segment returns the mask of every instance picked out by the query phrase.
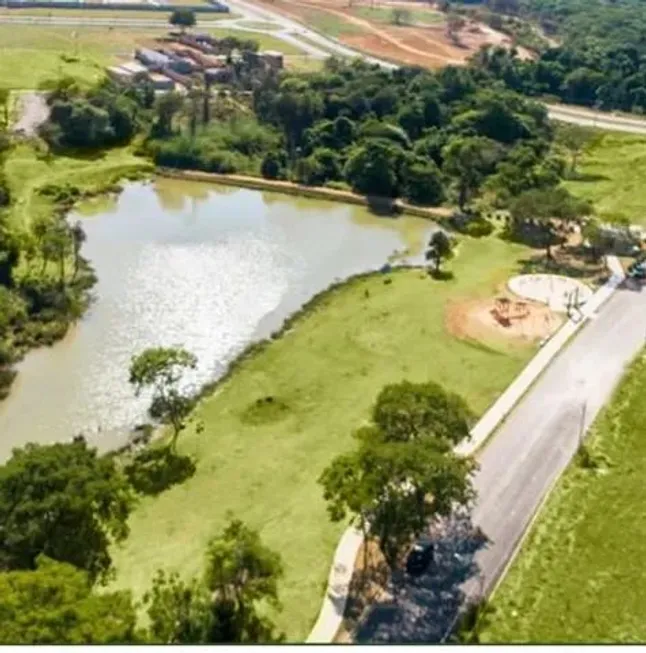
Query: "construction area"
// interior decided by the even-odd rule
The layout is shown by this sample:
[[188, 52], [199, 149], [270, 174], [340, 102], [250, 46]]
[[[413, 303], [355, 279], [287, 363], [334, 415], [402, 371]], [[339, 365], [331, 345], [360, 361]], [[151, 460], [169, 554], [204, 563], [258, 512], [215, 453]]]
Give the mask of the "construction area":
[[[253, 0], [254, 5], [282, 14], [338, 41], [347, 46], [381, 58], [401, 63], [432, 68], [462, 64], [484, 45], [500, 45], [512, 48], [512, 42], [510, 38], [486, 25], [467, 19], [457, 20], [447, 19], [447, 15], [439, 10], [435, 3], [408, 0], [400, 2], [365, 0]], [[520, 56], [530, 57], [531, 53], [518, 47]]]
[[207, 34], [171, 32], [167, 36], [157, 39], [147, 47], [141, 47], [136, 49], [132, 60], [106, 68], [108, 75], [114, 80], [123, 84], [135, 83], [145, 79], [150, 81], [157, 92], [177, 91], [184, 94], [196, 83], [208, 85], [228, 82], [233, 78], [235, 65], [243, 61], [251, 68], [263, 67], [278, 70], [283, 69], [283, 53], [273, 51], [255, 52], [251, 50], [237, 50], [230, 39], [217, 39]]

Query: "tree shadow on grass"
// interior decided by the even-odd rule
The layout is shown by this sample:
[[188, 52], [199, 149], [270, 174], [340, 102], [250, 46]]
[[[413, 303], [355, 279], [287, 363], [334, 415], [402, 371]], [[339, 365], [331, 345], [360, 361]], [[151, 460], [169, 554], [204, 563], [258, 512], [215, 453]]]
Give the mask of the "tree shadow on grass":
[[584, 182], [592, 182], [607, 181], [610, 179], [605, 175], [601, 174], [589, 173], [575, 173], [568, 176], [567, 181]]
[[437, 530], [435, 562], [426, 574], [414, 579], [399, 573], [391, 579], [389, 589], [393, 598], [376, 603], [372, 606], [355, 633], [355, 643], [439, 643], [446, 637], [454, 626], [466, 599], [461, 586], [467, 581], [478, 576], [479, 569], [474, 560], [475, 554], [487, 545], [488, 539], [473, 525], [468, 511], [462, 511], [444, 522]]
[[124, 469], [125, 474], [133, 488], [142, 495], [155, 496], [175, 485], [182, 483], [195, 474], [196, 466], [191, 457], [178, 455], [166, 446], [146, 448], [137, 453], [132, 460]]

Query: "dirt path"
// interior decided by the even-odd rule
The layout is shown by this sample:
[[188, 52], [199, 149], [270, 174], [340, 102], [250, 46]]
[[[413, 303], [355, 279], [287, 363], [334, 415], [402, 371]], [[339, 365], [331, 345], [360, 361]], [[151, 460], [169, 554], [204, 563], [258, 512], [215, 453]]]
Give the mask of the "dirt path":
[[[451, 56], [443, 55], [423, 51], [408, 45], [385, 30], [376, 26], [369, 21], [355, 16], [350, 15], [345, 12], [328, 7], [297, 2], [293, 3], [304, 8], [315, 8], [320, 11], [336, 16], [349, 23], [359, 26], [364, 30], [377, 36], [395, 47], [399, 49], [417, 56], [444, 64], [451, 63], [459, 64], [462, 61]], [[432, 41], [433, 48], [439, 49], [447, 53], [447, 49], [443, 44]]]
[[29, 91], [21, 94], [19, 101], [19, 112], [20, 116], [13, 128], [14, 131], [30, 136], [35, 135], [38, 127], [46, 121], [49, 115], [49, 108], [47, 105], [44, 94], [36, 91]]

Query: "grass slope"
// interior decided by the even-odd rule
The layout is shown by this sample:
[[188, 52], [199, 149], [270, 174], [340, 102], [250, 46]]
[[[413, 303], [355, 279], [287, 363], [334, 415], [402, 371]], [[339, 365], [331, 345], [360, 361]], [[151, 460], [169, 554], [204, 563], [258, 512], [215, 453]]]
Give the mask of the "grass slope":
[[569, 190], [576, 195], [591, 201], [600, 215], [624, 215], [636, 224], [646, 225], [646, 187], [643, 182], [646, 171], [646, 136], [611, 133], [605, 133], [591, 146], [582, 160], [578, 170], [583, 180], [569, 181], [565, 184]]
[[646, 355], [642, 354], [632, 365], [608, 408], [596, 422], [589, 444], [595, 456], [606, 457], [608, 462], [600, 471], [585, 470], [575, 461], [558, 484], [517, 559], [493, 600], [495, 611], [481, 637], [482, 642], [601, 643], [635, 643], [646, 641], [646, 622], [643, 617], [646, 604], [646, 588], [643, 560], [646, 537], [646, 514], [643, 509], [646, 499], [646, 403], [643, 398], [646, 385]]
[[30, 145], [18, 145], [12, 149], [5, 162], [5, 171], [15, 203], [10, 213], [10, 220], [16, 228], [28, 228], [35, 217], [39, 215], [51, 215], [53, 207], [49, 199], [39, 194], [38, 189], [48, 184], [71, 184], [86, 192], [96, 193], [133, 173], [152, 169], [150, 163], [133, 155], [128, 149], [113, 149], [98, 157], [49, 156], [40, 153]]
[[[287, 575], [279, 587], [284, 609], [275, 619], [291, 641], [304, 641], [318, 613], [334, 550], [344, 526], [329, 523], [317, 478], [334, 456], [354, 446], [349, 433], [361, 424], [382, 385], [406, 379], [417, 381], [432, 379], [463, 395], [475, 411], [481, 414], [519, 371], [534, 351], [531, 347], [500, 340], [485, 343], [460, 341], [446, 331], [444, 310], [448, 299], [489, 295], [517, 268], [517, 260], [527, 255], [527, 249], [492, 238], [480, 241], [465, 239], [453, 264], [454, 281], [434, 281], [418, 269], [392, 273], [392, 284], [379, 274], [349, 282], [324, 296], [281, 337], [245, 360], [215, 392], [202, 401], [195, 414], [205, 427], [200, 434], [192, 424], [180, 439], [179, 450], [198, 459], [196, 476], [154, 499], [144, 499], [130, 520], [131, 534], [124, 546], [114, 551], [118, 586], [132, 588], [137, 596], [146, 590], [157, 567], [168, 567], [188, 576], [200, 573], [206, 543], [223, 525], [228, 511], [260, 530], [264, 541], [283, 556]], [[270, 395], [280, 410], [270, 410], [255, 403]]]

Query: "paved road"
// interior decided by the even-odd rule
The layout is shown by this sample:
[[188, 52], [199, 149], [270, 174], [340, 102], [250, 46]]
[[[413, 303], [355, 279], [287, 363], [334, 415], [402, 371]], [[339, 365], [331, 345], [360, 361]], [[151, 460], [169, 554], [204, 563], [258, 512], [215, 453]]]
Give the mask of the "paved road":
[[[271, 35], [302, 50], [308, 55], [315, 58], [325, 58], [332, 54], [343, 57], [358, 57], [388, 69], [397, 69], [397, 65], [350, 48], [331, 38], [317, 32], [266, 7], [242, 0], [229, 0], [228, 5], [242, 17], [211, 21], [211, 27], [239, 30]], [[108, 18], [94, 15], [86, 17], [78, 16], [66, 16], [59, 13], [52, 16], [33, 16], [4, 14], [0, 15], [0, 24], [75, 26], [119, 26], [131, 28], [167, 28], [167, 22], [163, 20], [128, 17], [118, 18]], [[566, 106], [547, 105], [550, 118], [556, 120], [615, 131], [639, 134], [646, 134], [646, 121], [607, 113]], [[246, 26], [244, 21], [271, 22], [276, 24], [277, 30], [260, 29]]]
[[[497, 432], [479, 457], [480, 469], [475, 479], [478, 498], [471, 514], [459, 517], [447, 526], [441, 541], [439, 565], [433, 574], [416, 583], [404, 584], [397, 580], [398, 602], [375, 607], [362, 627], [358, 637], [359, 642], [440, 642], [454, 621], [459, 607], [491, 590], [503, 572], [517, 544], [550, 487], [563, 471], [577, 448], [582, 431], [588, 428], [622, 376], [626, 366], [646, 342], [646, 287], [623, 285], [557, 358]], [[481, 529], [488, 541], [477, 537], [477, 528]]]

